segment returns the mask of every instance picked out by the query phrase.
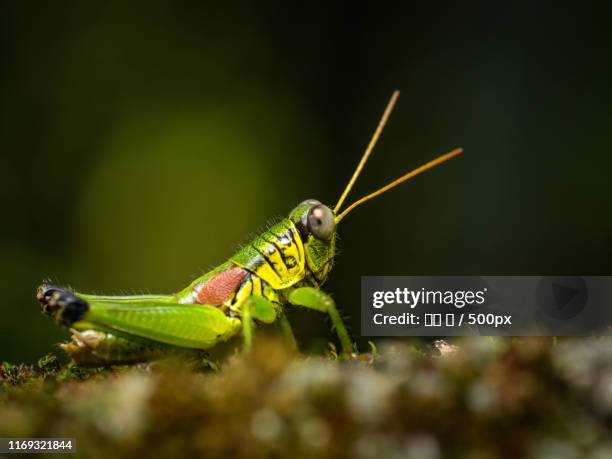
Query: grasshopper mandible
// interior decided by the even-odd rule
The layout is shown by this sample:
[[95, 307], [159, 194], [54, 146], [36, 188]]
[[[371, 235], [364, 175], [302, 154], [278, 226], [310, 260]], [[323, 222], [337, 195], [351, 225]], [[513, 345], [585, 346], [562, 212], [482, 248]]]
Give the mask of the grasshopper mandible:
[[38, 288], [37, 297], [45, 313], [72, 330], [72, 341], [61, 346], [79, 364], [99, 365], [150, 360], [177, 352], [199, 352], [242, 333], [245, 350], [250, 349], [256, 323], [271, 324], [277, 320], [293, 346], [296, 342], [284, 312], [285, 305], [300, 306], [328, 314], [344, 354], [351, 354], [354, 349], [348, 333], [332, 298], [320, 289], [330, 273], [335, 252], [336, 233], [339, 222], [356, 207], [399, 185], [403, 182], [460, 154], [462, 149], [456, 149], [431, 161], [404, 175], [382, 188], [358, 200], [340, 212], [344, 202], [371, 153], [399, 96], [396, 90], [390, 100], [364, 154], [343, 193], [333, 209], [314, 199], [305, 200], [292, 210], [288, 217], [270, 227], [219, 266], [198, 278], [179, 293], [167, 295], [112, 296], [87, 295], [44, 283]]

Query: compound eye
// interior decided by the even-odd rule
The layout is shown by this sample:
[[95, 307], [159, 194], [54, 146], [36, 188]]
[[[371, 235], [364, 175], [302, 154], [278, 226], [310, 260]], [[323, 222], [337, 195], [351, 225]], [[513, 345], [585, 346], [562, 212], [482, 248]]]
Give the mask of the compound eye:
[[333, 234], [335, 227], [335, 219], [331, 210], [327, 207], [321, 204], [313, 207], [309, 210], [307, 217], [307, 226], [310, 233], [318, 239], [326, 241], [330, 239]]

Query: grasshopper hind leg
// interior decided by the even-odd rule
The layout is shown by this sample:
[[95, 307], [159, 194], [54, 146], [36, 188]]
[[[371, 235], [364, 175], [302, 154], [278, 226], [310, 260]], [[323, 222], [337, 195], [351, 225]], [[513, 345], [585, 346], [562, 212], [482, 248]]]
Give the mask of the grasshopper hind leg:
[[241, 322], [239, 318], [227, 316], [222, 309], [210, 305], [186, 303], [180, 303], [177, 297], [173, 295], [103, 296], [78, 293], [50, 285], [43, 285], [38, 289], [37, 297], [42, 306], [43, 312], [53, 318], [60, 324], [80, 330], [96, 330], [110, 333], [135, 341], [142, 340], [165, 346], [192, 349], [206, 349], [231, 338], [240, 331]]

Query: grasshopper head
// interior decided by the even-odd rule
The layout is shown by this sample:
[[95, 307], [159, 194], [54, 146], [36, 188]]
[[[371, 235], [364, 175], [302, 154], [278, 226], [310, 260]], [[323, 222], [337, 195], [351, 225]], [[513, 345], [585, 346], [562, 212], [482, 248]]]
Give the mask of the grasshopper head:
[[290, 213], [289, 218], [294, 224], [300, 233], [301, 239], [304, 245], [307, 265], [319, 282], [324, 281], [330, 271], [335, 249], [336, 227], [336, 220], [334, 212], [329, 208], [317, 200], [313, 199], [309, 199], [301, 203]]

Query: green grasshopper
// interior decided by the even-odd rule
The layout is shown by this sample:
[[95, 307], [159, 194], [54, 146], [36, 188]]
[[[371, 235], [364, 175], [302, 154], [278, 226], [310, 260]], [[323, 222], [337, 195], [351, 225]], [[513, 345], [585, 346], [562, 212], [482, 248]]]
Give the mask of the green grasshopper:
[[399, 96], [395, 90], [360, 162], [339, 200], [333, 209], [314, 199], [305, 200], [292, 210], [288, 217], [270, 227], [219, 266], [198, 278], [180, 292], [168, 295], [104, 296], [84, 294], [45, 283], [38, 288], [37, 297], [45, 313], [72, 330], [72, 341], [61, 346], [78, 363], [91, 366], [152, 360], [176, 353], [199, 353], [242, 333], [245, 350], [251, 349], [254, 329], [257, 323], [270, 324], [277, 320], [292, 346], [296, 343], [284, 310], [287, 304], [312, 309], [329, 315], [344, 354], [352, 354], [354, 350], [350, 337], [332, 298], [320, 289], [331, 271], [335, 250], [336, 233], [339, 222], [356, 207], [426, 170], [434, 167], [460, 154], [463, 149], [456, 149], [406, 174], [384, 187], [358, 200], [340, 212], [344, 202], [371, 153]]

